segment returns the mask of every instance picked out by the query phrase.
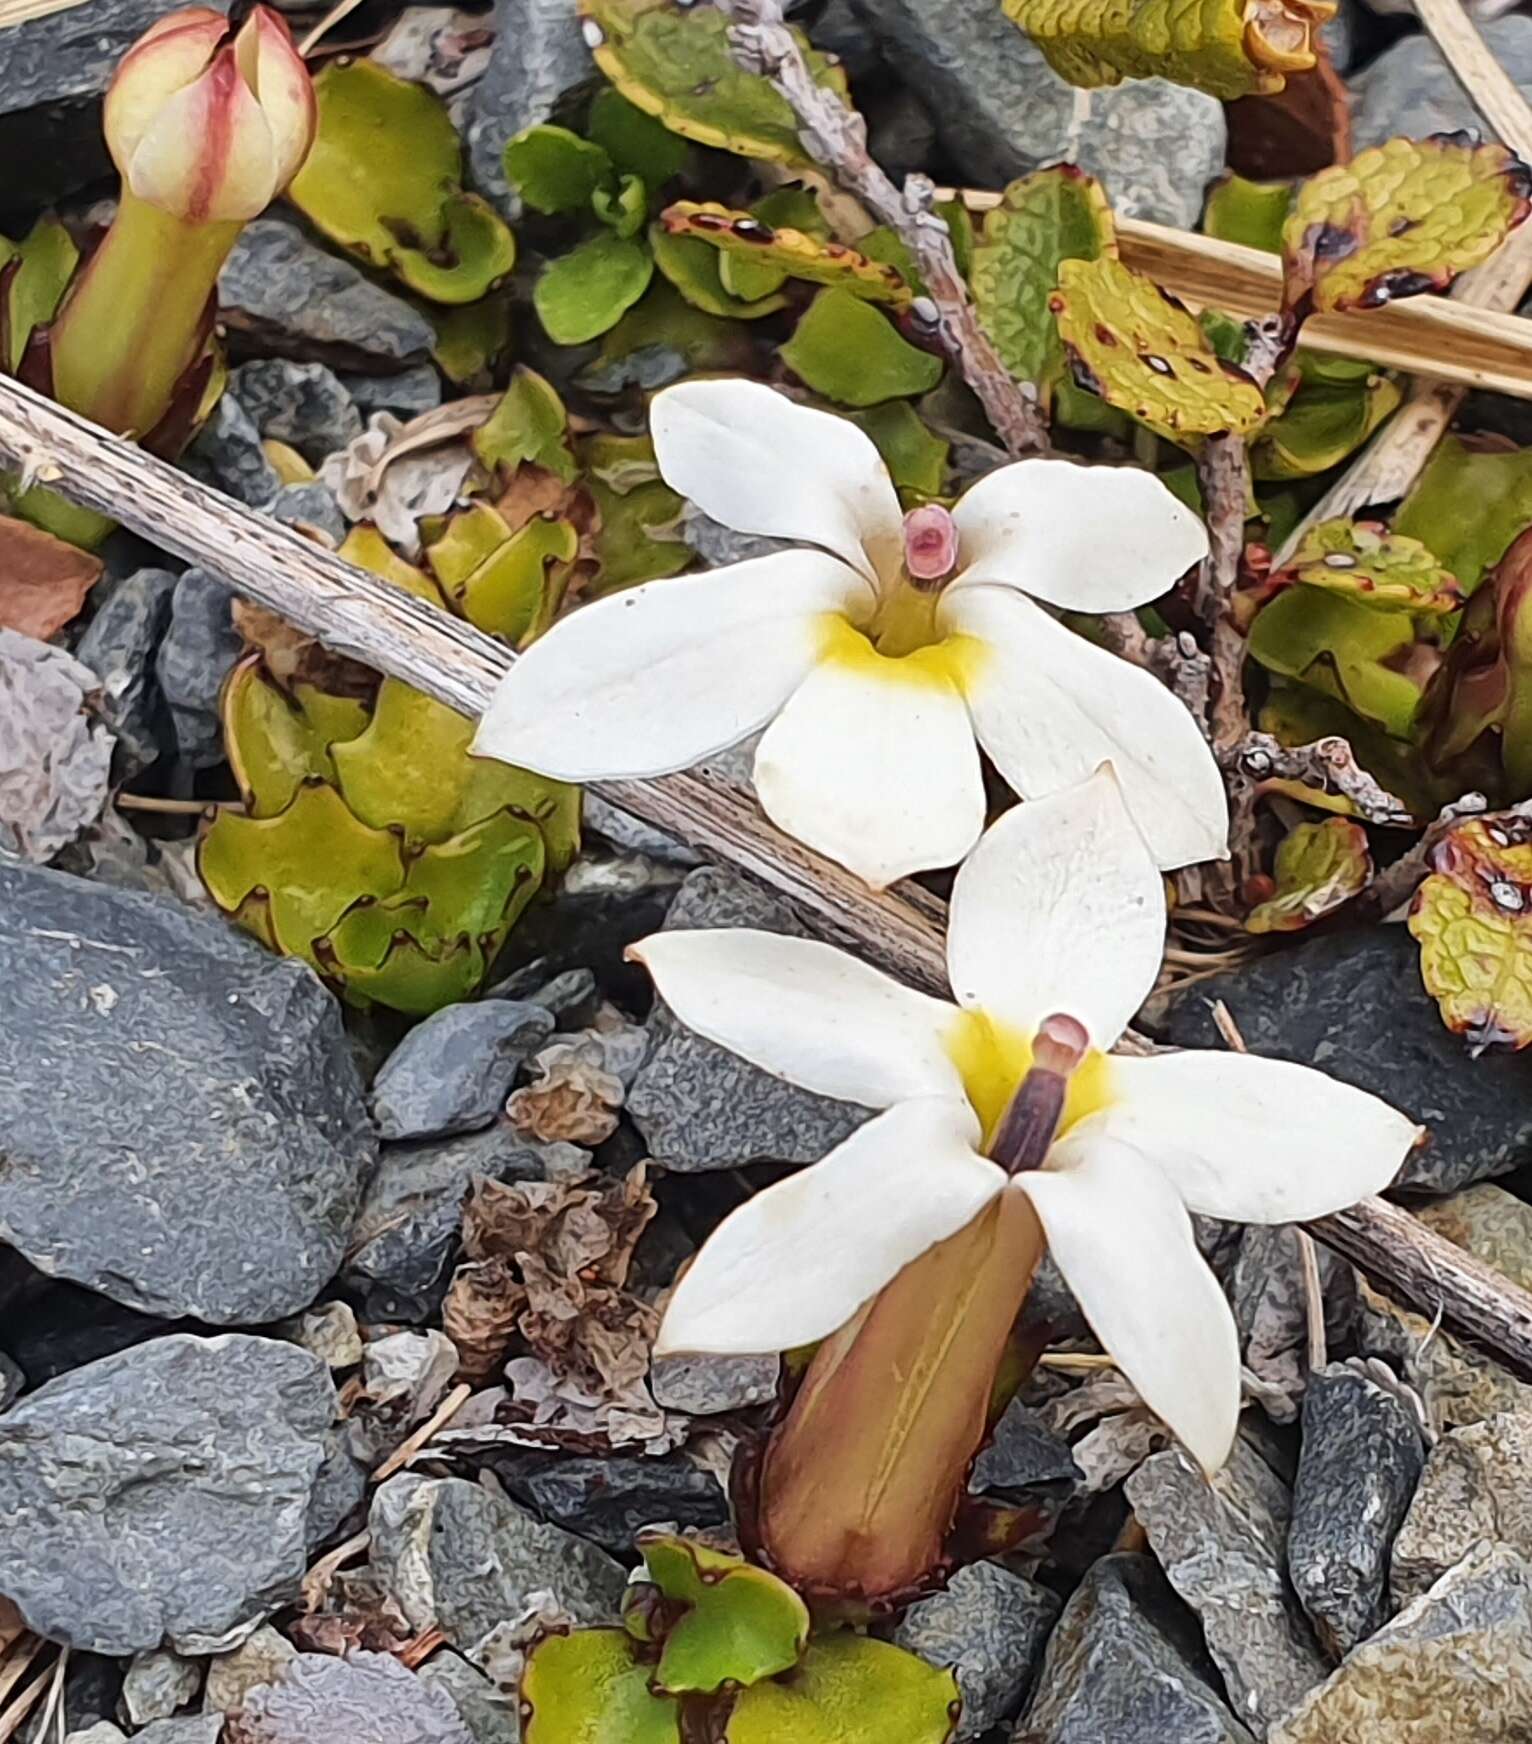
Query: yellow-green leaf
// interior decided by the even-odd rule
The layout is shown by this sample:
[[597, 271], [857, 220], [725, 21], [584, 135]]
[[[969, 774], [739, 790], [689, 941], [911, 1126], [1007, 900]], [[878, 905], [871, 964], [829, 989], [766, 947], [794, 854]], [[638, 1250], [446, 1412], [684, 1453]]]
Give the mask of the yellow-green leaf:
[[1370, 878], [1372, 865], [1366, 833], [1360, 825], [1342, 817], [1332, 817], [1319, 822], [1298, 824], [1284, 838], [1275, 855], [1275, 893], [1251, 911], [1244, 924], [1250, 933], [1288, 932], [1301, 930], [1330, 914], [1364, 889]]
[[786, 1680], [761, 1682], [740, 1693], [723, 1734], [724, 1744], [896, 1744], [946, 1744], [955, 1730], [961, 1704], [952, 1670], [932, 1666], [890, 1643], [847, 1632], [812, 1642], [798, 1668]]
[[[1261, 427], [1250, 447], [1251, 472], [1256, 480], [1273, 482], [1306, 477], [1331, 469], [1357, 450], [1399, 403], [1403, 393], [1395, 381], [1380, 372], [1349, 380], [1327, 380], [1314, 373], [1316, 360], [1300, 353], [1289, 381], [1296, 377], [1299, 385], [1289, 402]], [[1268, 401], [1277, 378], [1268, 387]]]
[[1292, 181], [1258, 182], [1227, 171], [1209, 191], [1201, 226], [1208, 236], [1273, 253], [1280, 253], [1283, 228], [1292, 204], [1295, 185]]
[[679, 201], [664, 210], [659, 221], [669, 236], [695, 238], [733, 259], [744, 259], [801, 280], [842, 287], [868, 300], [902, 308], [913, 300], [912, 290], [895, 267], [870, 260], [851, 247], [786, 226], [774, 227], [750, 212], [736, 210], [714, 202]]
[[248, 655], [236, 664], [225, 681], [221, 703], [226, 752], [250, 817], [268, 818], [286, 809], [303, 783], [312, 779], [335, 779], [330, 747], [335, 741], [357, 736], [367, 724], [367, 705], [350, 698], [321, 698], [322, 719], [269, 680], [259, 654]]
[[1498, 144], [1474, 145], [1469, 135], [1435, 135], [1425, 140], [1392, 139], [1301, 183], [1283, 229], [1284, 301], [1289, 309], [1320, 312], [1377, 307], [1404, 296], [1445, 289], [1457, 275], [1488, 258], [1532, 209], [1532, 172], [1507, 148]]
[[1485, 447], [1451, 433], [1438, 444], [1429, 463], [1393, 518], [1396, 532], [1422, 540], [1456, 576], [1464, 594], [1473, 594], [1488, 570], [1498, 564], [1516, 538], [1532, 523], [1532, 450]]
[[0, 311], [0, 330], [5, 342], [5, 354], [0, 361], [8, 372], [16, 371], [34, 329], [51, 321], [71, 280], [80, 252], [65, 225], [50, 213], [38, 218], [26, 238], [17, 245], [0, 238], [7, 252], [1, 262], [0, 286], [4, 287], [4, 307]]
[[622, 1628], [590, 1628], [542, 1638], [528, 1653], [520, 1685], [523, 1744], [681, 1744], [678, 1704], [650, 1691], [651, 1666], [644, 1662], [633, 1639]]
[[1381, 523], [1338, 518], [1317, 523], [1306, 532], [1283, 573], [1299, 584], [1339, 593], [1373, 609], [1405, 611], [1413, 615], [1441, 617], [1460, 609], [1465, 601], [1455, 579], [1420, 541], [1390, 531]]
[[540, 466], [571, 484], [579, 469], [569, 448], [567, 412], [557, 392], [544, 378], [522, 364], [517, 366], [503, 396], [484, 424], [475, 433], [471, 442], [477, 457], [488, 469], [503, 468], [509, 473], [525, 462]]
[[534, 307], [546, 333], [558, 345], [578, 345], [606, 333], [646, 291], [654, 270], [654, 258], [640, 242], [603, 231], [581, 242], [569, 252], [550, 261], [538, 276], [533, 292]]
[[819, 291], [779, 353], [784, 363], [810, 388], [841, 404], [864, 408], [891, 399], [920, 395], [935, 387], [944, 370], [940, 359], [910, 344], [881, 311], [842, 287], [827, 287]]

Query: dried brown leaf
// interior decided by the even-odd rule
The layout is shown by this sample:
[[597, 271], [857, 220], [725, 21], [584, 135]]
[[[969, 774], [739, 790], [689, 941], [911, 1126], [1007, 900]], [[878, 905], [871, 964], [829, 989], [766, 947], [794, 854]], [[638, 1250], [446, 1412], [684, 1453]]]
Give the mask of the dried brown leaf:
[[493, 1374], [505, 1355], [515, 1335], [526, 1296], [510, 1259], [489, 1259], [461, 1265], [452, 1279], [443, 1306], [443, 1327], [459, 1351], [461, 1376], [470, 1380], [483, 1380]]
[[0, 515], [0, 626], [45, 641], [75, 619], [102, 570], [102, 560], [24, 521]]
[[297, 684], [310, 684], [328, 693], [370, 700], [378, 692], [378, 676], [372, 669], [325, 648], [316, 638], [306, 634], [265, 608], [236, 597], [231, 608], [234, 626], [250, 646], [261, 651], [267, 671], [287, 691]]
[[507, 1113], [513, 1124], [529, 1136], [544, 1142], [567, 1141], [589, 1146], [603, 1142], [615, 1129], [625, 1093], [621, 1080], [605, 1069], [600, 1051], [581, 1041], [562, 1041], [545, 1048], [532, 1059], [539, 1075], [535, 1082], [514, 1092], [507, 1102]]

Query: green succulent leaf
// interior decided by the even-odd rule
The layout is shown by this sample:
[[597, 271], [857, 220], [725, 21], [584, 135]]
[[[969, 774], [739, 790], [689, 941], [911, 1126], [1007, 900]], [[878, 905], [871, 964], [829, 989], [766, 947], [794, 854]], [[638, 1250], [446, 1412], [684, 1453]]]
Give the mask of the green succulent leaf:
[[1293, 202], [1296, 182], [1256, 182], [1229, 171], [1215, 184], [1208, 196], [1202, 220], [1203, 231], [1211, 237], [1273, 253], [1281, 253], [1283, 230]]
[[681, 1744], [678, 1704], [653, 1693], [649, 1683], [652, 1667], [641, 1658], [635, 1641], [622, 1628], [590, 1628], [542, 1638], [528, 1653], [520, 1685], [523, 1744]]
[[753, 212], [739, 211], [714, 202], [681, 201], [669, 206], [659, 220], [667, 236], [694, 238], [721, 252], [730, 266], [739, 260], [796, 279], [841, 287], [867, 300], [902, 308], [913, 300], [913, 293], [895, 268], [871, 261], [851, 247], [787, 226], [775, 227]]
[[1371, 877], [1372, 863], [1365, 829], [1347, 818], [1333, 817], [1317, 822], [1299, 824], [1289, 831], [1278, 848], [1275, 860], [1275, 894], [1252, 909], [1245, 922], [1246, 930], [1254, 934], [1300, 931], [1337, 910], [1365, 888]]
[[896, 488], [923, 498], [936, 497], [943, 490], [951, 444], [931, 431], [908, 402], [899, 399], [854, 415], [853, 420], [873, 441], [888, 468]]
[[0, 310], [0, 334], [5, 342], [0, 361], [6, 371], [16, 372], [34, 329], [51, 321], [73, 276], [80, 253], [64, 223], [49, 213], [38, 218], [26, 238], [16, 245], [0, 237], [0, 285], [3, 289], [4, 305]]
[[581, 445], [581, 457], [586, 470], [586, 487], [599, 511], [593, 545], [598, 567], [586, 590], [594, 597], [641, 582], [676, 575], [689, 566], [694, 556], [679, 532], [685, 500], [660, 479], [650, 438], [595, 435]]
[[[740, 68], [728, 45], [728, 16], [712, 4], [668, 0], [581, 0], [581, 12], [595, 26], [593, 52], [599, 68], [626, 99], [676, 133], [700, 143], [756, 159], [814, 167], [800, 142], [798, 123], [790, 106], [769, 81]], [[843, 96], [846, 90], [843, 74], [794, 29], [815, 79]]]
[[1303, 537], [1283, 573], [1299, 584], [1339, 593], [1364, 606], [1387, 611], [1401, 610], [1413, 616], [1441, 617], [1460, 609], [1464, 601], [1455, 579], [1420, 541], [1392, 532], [1379, 523], [1339, 518], [1316, 523]]
[[504, 154], [505, 175], [528, 207], [547, 215], [587, 211], [597, 191], [615, 185], [616, 178], [612, 158], [600, 144], [594, 143], [559, 125], [540, 124], [521, 131], [507, 144]]
[[1193, 446], [1209, 435], [1227, 432], [1247, 434], [1264, 422], [1267, 409], [1263, 393], [1247, 375], [1218, 357], [1195, 317], [1145, 276], [1105, 255], [1095, 260], [1066, 259], [1059, 265], [1059, 284], [1050, 301], [1076, 383], [1172, 442]]
[[784, 363], [811, 389], [846, 406], [869, 407], [891, 399], [920, 395], [935, 387], [944, 370], [940, 359], [908, 343], [882, 312], [843, 287], [828, 287], [819, 291], [779, 353]]
[[686, 140], [668, 129], [663, 123], [634, 105], [615, 88], [605, 86], [592, 100], [586, 126], [587, 137], [606, 151], [617, 172], [639, 178], [648, 188], [659, 189], [681, 172], [687, 161], [689, 148]]
[[1286, 307], [1324, 312], [1378, 307], [1402, 296], [1446, 288], [1458, 274], [1488, 258], [1532, 209], [1532, 171], [1503, 145], [1473, 145], [1469, 135], [1437, 135], [1425, 140], [1393, 139], [1319, 173], [1300, 184], [1282, 234]]
[[1423, 541], [1456, 578], [1465, 595], [1470, 595], [1532, 521], [1532, 449], [1501, 450], [1478, 447], [1472, 440], [1449, 434], [1439, 443], [1425, 469], [1394, 517], [1394, 531]]
[[784, 308], [787, 299], [775, 289], [750, 300], [736, 295], [724, 281], [723, 270], [727, 259], [698, 237], [673, 234], [658, 220], [650, 226], [649, 239], [659, 271], [688, 303], [708, 314], [734, 320], [755, 320]]
[[937, 1668], [895, 1645], [846, 1632], [812, 1642], [798, 1668], [782, 1679], [757, 1684], [739, 1694], [723, 1734], [724, 1744], [889, 1744], [946, 1744], [955, 1731], [961, 1703], [952, 1671]]
[[549, 262], [537, 279], [533, 294], [534, 307], [548, 336], [560, 345], [580, 345], [608, 331], [642, 296], [653, 274], [654, 259], [640, 243], [605, 231], [586, 240], [566, 254]]
[[369, 714], [365, 703], [347, 698], [327, 698], [310, 690], [311, 709], [270, 681], [258, 654], [251, 654], [236, 663], [225, 682], [221, 705], [227, 753], [249, 817], [267, 819], [285, 810], [305, 781], [335, 779], [330, 747], [336, 740], [354, 737], [364, 729]]
[[1068, 164], [1041, 170], [1008, 185], [999, 204], [987, 214], [974, 248], [971, 284], [977, 314], [1008, 370], [1017, 380], [1035, 385], [1046, 409], [1068, 365], [1051, 304], [1062, 261], [1116, 256], [1115, 228], [1110, 205], [1099, 182]]
[[1316, 361], [1300, 353], [1296, 369], [1297, 389], [1290, 401], [1261, 428], [1250, 448], [1251, 474], [1258, 480], [1273, 482], [1311, 476], [1338, 465], [1361, 446], [1398, 405], [1403, 395], [1397, 383], [1381, 372], [1348, 381], [1325, 380], [1312, 370]]
[[634, 238], [644, 227], [648, 213], [648, 197], [645, 185], [637, 176], [625, 175], [620, 180], [615, 190], [598, 189], [593, 196], [592, 208], [597, 218], [618, 236], [625, 239]]
[[480, 629], [522, 647], [551, 624], [563, 597], [569, 567], [579, 552], [580, 536], [570, 521], [552, 516], [535, 518], [509, 537], [474, 569], [451, 594], [463, 617]]
[[388, 269], [419, 294], [448, 305], [473, 303], [510, 272], [516, 258], [513, 233], [486, 202], [462, 189], [462, 145], [442, 100], [424, 86], [400, 79], [370, 59], [330, 62], [313, 77], [320, 121], [313, 148], [289, 190], [289, 197], [322, 232], [375, 267]]
[[490, 471], [501, 469], [511, 475], [523, 462], [538, 466], [571, 484], [580, 470], [569, 445], [567, 412], [556, 390], [542, 377], [522, 364], [517, 366], [499, 403], [473, 436], [472, 444], [476, 457]]
[[372, 523], [361, 523], [351, 529], [338, 551], [340, 557], [445, 610], [445, 600], [435, 582], [421, 570], [402, 559]]
[[511, 343], [511, 311], [508, 296], [499, 292], [469, 304], [452, 307], [440, 306], [428, 312], [436, 333], [431, 355], [449, 381], [462, 387], [487, 373]]

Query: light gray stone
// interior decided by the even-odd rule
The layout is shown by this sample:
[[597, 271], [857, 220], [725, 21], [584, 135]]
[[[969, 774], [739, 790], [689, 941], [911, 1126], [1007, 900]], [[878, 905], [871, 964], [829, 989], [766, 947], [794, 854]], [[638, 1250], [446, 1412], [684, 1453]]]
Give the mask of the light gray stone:
[[68, 1733], [65, 1739], [65, 1744], [126, 1744], [126, 1734], [114, 1723], [102, 1720], [82, 1729]]
[[317, 1356], [332, 1370], [354, 1367], [362, 1361], [363, 1346], [354, 1311], [345, 1302], [333, 1301], [315, 1307], [276, 1327], [277, 1333]]
[[[813, 1163], [866, 1120], [871, 1111], [811, 1094], [759, 1070], [723, 1048], [685, 1029], [657, 999], [649, 1020], [651, 1050], [628, 1095], [627, 1109], [654, 1158], [679, 1173], [723, 1169], [762, 1158], [792, 1163]], [[808, 934], [786, 908], [731, 873], [706, 866], [688, 876], [667, 915], [663, 930], [739, 926], [802, 937]]]
[[338, 1267], [376, 1153], [336, 1003], [306, 965], [273, 957], [217, 919], [195, 915], [172, 900], [121, 891], [48, 870], [0, 866], [0, 1209], [0, 1235], [37, 1267], [147, 1312], [224, 1324], [260, 1323], [307, 1307]]
[[363, 432], [362, 418], [349, 391], [335, 373], [324, 365], [272, 358], [245, 363], [231, 373], [228, 390], [246, 411], [262, 438], [272, 438], [293, 446], [314, 466], [335, 449], [343, 448]]
[[520, 1744], [521, 1732], [516, 1692], [503, 1692], [465, 1659], [448, 1649], [443, 1649], [422, 1666], [418, 1674], [420, 1681], [429, 1688], [444, 1690], [451, 1699], [462, 1721], [476, 1744]]
[[153, 1723], [134, 1735], [134, 1744], [219, 1744], [224, 1729], [224, 1717], [220, 1714], [205, 1714], [166, 1718]]
[[956, 1739], [975, 1739], [1016, 1709], [1031, 1689], [1046, 1640], [1062, 1605], [1050, 1590], [991, 1561], [980, 1561], [958, 1571], [945, 1590], [908, 1608], [892, 1636], [897, 1645], [955, 1672], [963, 1704]]
[[162, 568], [143, 568], [125, 577], [109, 590], [87, 626], [75, 650], [75, 657], [97, 674], [101, 682], [99, 714], [117, 738], [113, 767], [118, 780], [126, 779], [154, 762], [168, 746], [154, 666], [154, 655], [169, 626], [177, 574]]
[[171, 1716], [194, 1700], [202, 1684], [202, 1666], [198, 1661], [185, 1658], [167, 1650], [161, 1649], [137, 1654], [124, 1676], [120, 1698], [128, 1719], [136, 1727]]
[[1444, 1435], [1431, 1450], [1417, 1489], [1394, 1544], [1390, 1583], [1395, 1605], [1404, 1606], [1423, 1594], [1481, 1540], [1503, 1543], [1532, 1559], [1532, 1409], [1498, 1414]]
[[553, 1033], [554, 1016], [544, 1008], [521, 1001], [487, 1000], [447, 1006], [414, 1027], [388, 1058], [374, 1079], [370, 1104], [382, 1138], [394, 1141], [439, 1137], [488, 1127], [500, 1115], [519, 1066]]
[[1418, 1421], [1396, 1393], [1347, 1365], [1333, 1364], [1310, 1374], [1303, 1402], [1301, 1451], [1294, 1487], [1286, 1562], [1294, 1587], [1322, 1643], [1337, 1660], [1377, 1630], [1387, 1618], [1389, 1554], [1420, 1477], [1425, 1452]]
[[181, 762], [194, 770], [213, 767], [224, 760], [219, 698], [223, 680], [246, 646], [231, 617], [234, 591], [197, 567], [187, 569], [177, 580], [172, 598], [170, 623], [158, 647], [155, 662], [156, 682], [170, 715], [176, 753]]
[[251, 1690], [238, 1729], [240, 1744], [394, 1744], [475, 1744], [448, 1692], [418, 1678], [391, 1654], [359, 1651], [343, 1657], [302, 1653], [287, 1665], [276, 1683]]
[[[1398, 136], [1420, 138], [1436, 132], [1470, 129], [1486, 134], [1485, 122], [1428, 34], [1402, 36], [1350, 81], [1354, 153]], [[1532, 19], [1515, 13], [1478, 26], [1491, 55], [1523, 90], [1532, 85]]]
[[1153, 1455], [1126, 1481], [1125, 1493], [1173, 1587], [1199, 1616], [1211, 1655], [1224, 1677], [1233, 1711], [1259, 1735], [1324, 1679], [1329, 1668], [1287, 1578], [1284, 1555], [1291, 1500], [1285, 1486], [1248, 1444], [1238, 1439], [1229, 1462], [1211, 1483], [1180, 1448]]
[[276, 1681], [284, 1669], [297, 1655], [297, 1648], [271, 1625], [263, 1624], [230, 1653], [214, 1656], [208, 1662], [203, 1701], [204, 1711], [228, 1714], [241, 1709], [249, 1692], [258, 1686]]
[[777, 1355], [716, 1356], [681, 1354], [656, 1358], [650, 1369], [650, 1390], [660, 1407], [699, 1417], [748, 1408], [770, 1401], [776, 1393], [781, 1361]]
[[0, 1589], [39, 1633], [83, 1651], [124, 1655], [170, 1645], [183, 1654], [216, 1651], [240, 1639], [271, 1610], [294, 1597], [307, 1563], [306, 1516], [335, 1407], [334, 1387], [322, 1362], [289, 1344], [239, 1333], [207, 1338], [175, 1333], [98, 1360], [45, 1384], [0, 1417]]

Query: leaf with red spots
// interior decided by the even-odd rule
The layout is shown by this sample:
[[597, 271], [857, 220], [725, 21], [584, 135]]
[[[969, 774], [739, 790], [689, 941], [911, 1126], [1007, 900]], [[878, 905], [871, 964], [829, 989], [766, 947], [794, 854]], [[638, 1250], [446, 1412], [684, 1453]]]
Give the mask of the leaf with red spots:
[[1343, 817], [1331, 817], [1322, 821], [1299, 824], [1289, 832], [1278, 848], [1275, 861], [1275, 886], [1272, 895], [1252, 910], [1246, 920], [1246, 930], [1252, 933], [1300, 931], [1335, 911], [1360, 892], [1370, 880], [1372, 865], [1366, 833], [1359, 825]]
[[1461, 608], [1465, 598], [1455, 578], [1421, 541], [1391, 532], [1380, 523], [1340, 518], [1317, 523], [1306, 532], [1282, 574], [1282, 579], [1348, 596], [1359, 604], [1381, 610], [1403, 610], [1415, 616], [1442, 617]]

